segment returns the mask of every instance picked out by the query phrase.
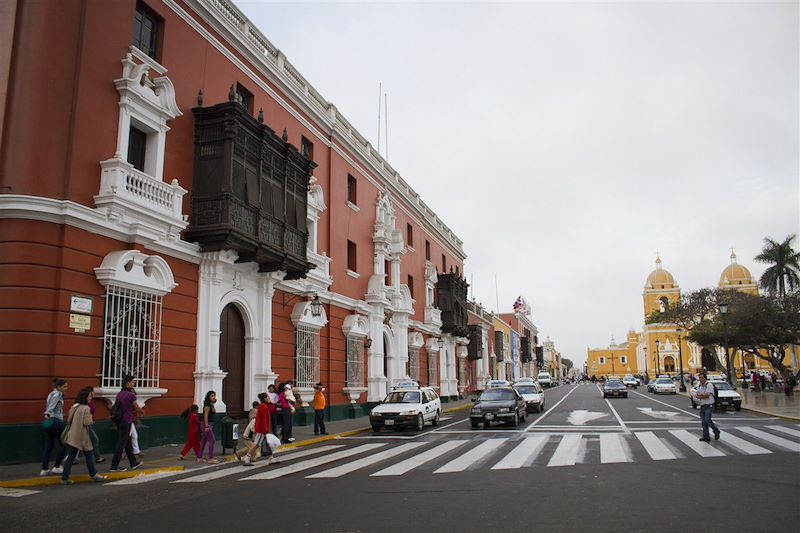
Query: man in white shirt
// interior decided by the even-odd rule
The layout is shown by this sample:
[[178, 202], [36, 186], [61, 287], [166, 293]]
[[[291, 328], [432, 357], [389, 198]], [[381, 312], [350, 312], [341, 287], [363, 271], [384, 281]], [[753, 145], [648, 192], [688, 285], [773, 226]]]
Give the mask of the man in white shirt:
[[708, 381], [705, 373], [699, 373], [699, 384], [693, 389], [691, 394], [696, 403], [700, 406], [700, 415], [703, 435], [699, 440], [705, 442], [710, 442], [709, 427], [714, 431], [714, 440], [719, 440], [720, 436], [720, 430], [712, 420], [712, 416], [715, 402], [714, 386]]

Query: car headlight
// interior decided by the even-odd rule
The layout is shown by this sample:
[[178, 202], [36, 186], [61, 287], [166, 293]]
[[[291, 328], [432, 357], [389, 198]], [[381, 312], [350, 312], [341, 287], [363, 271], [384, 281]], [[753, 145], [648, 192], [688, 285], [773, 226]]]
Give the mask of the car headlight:
[[479, 407], [473, 407], [471, 411], [473, 413], [479, 413], [481, 412], [481, 408]]
[[502, 413], [509, 412], [510, 412], [510, 408], [501, 408], [500, 407], [499, 412], [504, 412]]
[[410, 410], [406, 411], [403, 411], [398, 414], [401, 416], [414, 416], [418, 414], [418, 412], [414, 410]]
[[371, 413], [371, 416], [377, 417], [381, 417], [381, 413]]

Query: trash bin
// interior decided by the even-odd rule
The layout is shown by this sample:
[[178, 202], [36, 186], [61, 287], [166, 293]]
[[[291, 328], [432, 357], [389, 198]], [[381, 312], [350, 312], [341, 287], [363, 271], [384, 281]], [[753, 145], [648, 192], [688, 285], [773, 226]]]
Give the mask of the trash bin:
[[221, 434], [222, 452], [224, 456], [226, 448], [229, 448], [233, 451], [235, 451], [239, 437], [239, 425], [236, 420], [228, 416], [224, 416], [221, 421], [221, 428], [222, 436]]

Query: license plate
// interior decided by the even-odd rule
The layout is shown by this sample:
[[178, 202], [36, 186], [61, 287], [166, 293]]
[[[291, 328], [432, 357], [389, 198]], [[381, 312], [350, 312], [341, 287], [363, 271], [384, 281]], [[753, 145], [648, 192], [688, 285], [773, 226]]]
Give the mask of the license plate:
[[389, 426], [394, 425], [394, 420], [385, 420], [384, 423], [385, 425]]
[[486, 414], [485, 416], [486, 420], [490, 420], [494, 419], [494, 415], [492, 414]]

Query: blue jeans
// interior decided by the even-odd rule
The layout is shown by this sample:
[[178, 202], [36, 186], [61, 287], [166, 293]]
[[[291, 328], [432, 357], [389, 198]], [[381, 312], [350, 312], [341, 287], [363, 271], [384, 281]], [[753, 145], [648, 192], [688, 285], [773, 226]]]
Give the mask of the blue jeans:
[[43, 430], [45, 434], [45, 447], [41, 467], [42, 470], [49, 470], [50, 457], [55, 447], [56, 451], [54, 467], [61, 467], [63, 459], [66, 452], [60, 438], [61, 433], [65, 425], [63, 421], [59, 419], [53, 419], [52, 425], [48, 428]]
[[[70, 476], [72, 465], [78, 453], [78, 449], [67, 444], [66, 447], [68, 454], [63, 466], [62, 480], [68, 480]], [[91, 478], [98, 474], [97, 473], [94, 461], [94, 454], [90, 452], [84, 452], [88, 472]]]
[[711, 427], [715, 435], [715, 436], [720, 434], [720, 430], [712, 420], [713, 408], [715, 407], [712, 405], [700, 405], [700, 412], [701, 422], [702, 426], [703, 438], [709, 439], [709, 427]]
[[130, 466], [133, 467], [137, 462], [133, 452], [130, 436], [131, 423], [127, 422], [122, 422], [118, 425], [119, 437], [115, 451], [110, 465], [112, 470], [118, 468], [123, 452], [125, 453], [128, 459]]
[[95, 461], [100, 459], [101, 455], [99, 451], [100, 446], [99, 445], [99, 438], [95, 432], [94, 425], [88, 426], [90, 439], [92, 443], [93, 449], [93, 454]]

